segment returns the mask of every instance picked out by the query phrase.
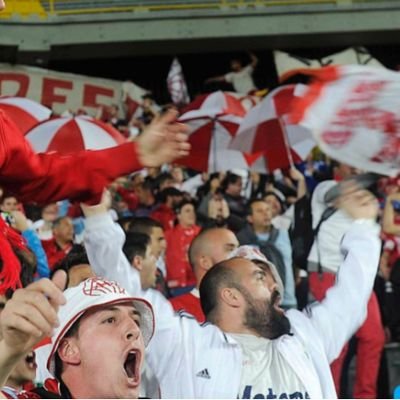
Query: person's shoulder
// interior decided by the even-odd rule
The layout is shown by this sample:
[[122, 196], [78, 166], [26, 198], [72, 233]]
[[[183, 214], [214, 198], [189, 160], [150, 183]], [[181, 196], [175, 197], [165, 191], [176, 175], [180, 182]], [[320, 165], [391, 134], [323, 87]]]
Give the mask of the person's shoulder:
[[245, 67], [243, 67], [242, 71], [248, 73], [252, 73], [254, 71], [254, 67], [250, 64], [246, 65]]
[[229, 83], [231, 83], [234, 78], [236, 75], [236, 73], [234, 72], [229, 72], [224, 75], [224, 79]]

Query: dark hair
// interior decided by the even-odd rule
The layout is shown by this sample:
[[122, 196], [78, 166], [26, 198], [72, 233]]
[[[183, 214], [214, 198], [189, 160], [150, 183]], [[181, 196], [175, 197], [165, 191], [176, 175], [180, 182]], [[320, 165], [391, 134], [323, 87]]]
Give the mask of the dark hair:
[[145, 99], [149, 99], [154, 101], [153, 95], [150, 93], [146, 93], [143, 95], [142, 96], [143, 101]]
[[223, 191], [227, 191], [226, 190], [230, 184], [232, 184], [236, 183], [239, 179], [242, 180], [242, 177], [238, 175], [232, 173], [228, 173], [221, 183], [221, 188]]
[[51, 279], [57, 271], [61, 270], [65, 271], [67, 275], [67, 280], [66, 287], [68, 287], [69, 281], [69, 271], [75, 266], [83, 264], [90, 264], [86, 251], [83, 245], [78, 244], [74, 244], [69, 253], [61, 260], [55, 265], [51, 273]]
[[15, 198], [17, 201], [18, 202], [17, 196], [10, 192], [4, 192], [0, 199], [0, 203], [2, 204], [5, 200], [6, 199], [11, 198]]
[[[63, 385], [65, 385], [61, 378], [61, 375], [63, 371], [62, 361], [59, 356], [58, 353], [57, 349], [54, 354], [55, 366], [55, 372], [54, 377]], [[66, 338], [74, 336], [78, 334], [79, 329], [81, 320], [84, 314], [78, 318], [72, 325], [63, 337], [64, 338]]]
[[159, 192], [157, 198], [158, 196], [158, 201], [161, 203], [165, 203], [168, 197], [171, 196], [183, 196], [183, 193], [179, 190], [174, 187], [168, 187]]
[[148, 176], [144, 179], [144, 181], [138, 184], [138, 187], [140, 187], [144, 190], [150, 191], [153, 195], [154, 195], [156, 187], [156, 184], [154, 179]]
[[266, 196], [271, 196], [271, 195], [275, 197], [280, 204], [282, 213], [283, 212], [286, 211], [287, 207], [286, 203], [285, 202], [278, 194], [273, 191], [268, 191], [264, 193], [263, 198], [265, 199]]
[[[218, 172], [214, 172], [209, 175], [209, 179], [201, 186], [198, 189], [196, 194], [199, 199], [200, 199], [210, 192], [211, 186], [211, 181], [216, 178], [219, 178], [219, 174]], [[220, 186], [218, 189], [220, 190]]]
[[233, 270], [226, 265], [229, 260], [223, 260], [215, 265], [209, 270], [207, 272], [201, 281], [199, 289], [200, 293], [201, 306], [206, 319], [211, 322], [215, 322], [216, 316], [215, 314], [218, 307], [218, 292], [223, 287], [237, 287], [238, 285], [234, 270]]
[[[34, 275], [36, 271], [37, 261], [36, 257], [34, 253], [28, 249], [23, 250], [21, 249], [13, 249], [14, 252], [21, 266], [20, 275], [19, 277], [22, 285], [22, 287], [26, 287], [34, 281]], [[13, 296], [14, 290], [10, 288], [4, 292], [6, 298], [9, 299]], [[0, 258], [0, 272], [2, 269], [3, 263]]]
[[251, 216], [253, 212], [252, 208], [253, 204], [260, 202], [266, 203], [265, 202], [263, 199], [253, 198], [247, 202], [246, 209], [246, 214], [247, 216]]
[[131, 216], [123, 216], [118, 218], [117, 222], [125, 232], [129, 231], [130, 227], [132, 224], [134, 220], [135, 219]]
[[173, 182], [173, 178], [171, 174], [167, 172], [163, 172], [157, 176], [155, 180], [156, 186], [159, 189], [161, 185], [167, 181], [168, 180], [172, 180]]
[[146, 250], [150, 243], [150, 236], [144, 233], [127, 233], [126, 240], [123, 247], [123, 252], [131, 264], [135, 256], [140, 256], [144, 258], [146, 254]]
[[236, 62], [240, 64], [242, 66], [243, 66], [243, 62], [241, 58], [237, 57], [235, 57], [231, 59], [230, 62], [231, 63]]
[[176, 214], [180, 213], [183, 207], [189, 204], [193, 206], [195, 208], [193, 201], [187, 199], [183, 199], [182, 201], [177, 204], [174, 210]]
[[142, 233], [146, 234], [150, 236], [153, 228], [159, 228], [163, 229], [163, 227], [161, 223], [151, 218], [147, 217], [139, 217], [137, 218], [133, 218], [130, 225], [128, 230], [128, 234], [131, 233]]

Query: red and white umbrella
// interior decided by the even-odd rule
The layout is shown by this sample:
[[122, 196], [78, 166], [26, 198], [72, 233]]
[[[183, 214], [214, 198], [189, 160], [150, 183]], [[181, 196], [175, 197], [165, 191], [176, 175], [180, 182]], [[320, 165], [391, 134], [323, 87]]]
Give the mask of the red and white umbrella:
[[262, 97], [259, 96], [246, 94], [246, 95], [241, 94], [234, 92], [230, 92], [231, 96], [232, 95], [239, 100], [246, 111], [246, 113], [251, 109], [261, 102], [262, 98]]
[[316, 143], [310, 131], [302, 126], [289, 123], [288, 118], [292, 101], [303, 93], [306, 88], [304, 85], [287, 85], [278, 88], [267, 95], [258, 105], [251, 109], [243, 120], [235, 136], [230, 145], [230, 149], [239, 150], [247, 154], [253, 154], [262, 153], [266, 156], [268, 168], [271, 171], [275, 169], [289, 167], [293, 162], [298, 162], [305, 159]]
[[62, 117], [53, 119], [43, 122], [35, 127], [26, 134], [26, 137], [36, 152], [47, 152], [56, 151], [62, 154], [67, 154], [76, 152], [82, 150], [97, 150], [109, 148], [125, 142], [126, 140], [115, 128], [98, 120], [88, 117]]
[[0, 97], [0, 109], [4, 111], [7, 115], [17, 126], [23, 134], [24, 134], [40, 122], [48, 119], [51, 115], [52, 111], [46, 107], [30, 99], [21, 97]]
[[189, 141], [192, 147], [191, 155], [179, 160], [180, 163], [201, 171], [208, 171], [212, 170], [217, 171], [221, 164], [221, 151], [228, 150], [228, 147], [246, 113], [246, 110], [238, 99], [230, 94], [221, 91], [199, 96], [185, 108], [179, 120], [189, 126]]

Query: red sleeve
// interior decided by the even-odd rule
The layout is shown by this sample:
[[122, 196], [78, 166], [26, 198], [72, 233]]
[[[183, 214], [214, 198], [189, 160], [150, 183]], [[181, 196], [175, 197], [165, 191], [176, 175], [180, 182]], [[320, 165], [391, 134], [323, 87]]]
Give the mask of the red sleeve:
[[67, 198], [83, 201], [91, 199], [97, 201], [105, 186], [118, 177], [142, 168], [138, 160], [135, 143], [129, 142], [109, 149], [94, 151], [82, 151], [73, 155], [63, 156], [56, 153], [46, 154], [35, 154], [29, 144], [13, 123], [0, 110], [0, 185], [13, 192], [23, 201], [34, 201], [40, 203], [45, 203]]

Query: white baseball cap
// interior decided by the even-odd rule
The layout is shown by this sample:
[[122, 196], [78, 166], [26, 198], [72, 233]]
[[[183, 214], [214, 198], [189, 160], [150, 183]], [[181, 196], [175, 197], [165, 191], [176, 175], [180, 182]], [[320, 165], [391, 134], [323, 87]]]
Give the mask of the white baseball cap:
[[67, 289], [64, 293], [66, 300], [66, 304], [60, 307], [58, 314], [60, 324], [54, 332], [51, 339], [52, 344], [50, 354], [47, 361], [47, 368], [54, 377], [55, 373], [55, 354], [62, 339], [76, 321], [86, 312], [91, 309], [96, 307], [130, 302], [140, 314], [140, 328], [143, 338], [145, 346], [147, 346], [154, 333], [154, 316], [152, 306], [144, 299], [130, 296], [117, 282], [97, 277], [86, 279], [76, 287]]
[[284, 288], [283, 283], [281, 278], [275, 265], [267, 259], [263, 253], [256, 247], [248, 245], [240, 246], [231, 252], [228, 258], [234, 258], [238, 257], [240, 258], [244, 258], [251, 261], [257, 261], [261, 262], [265, 264], [269, 267], [272, 274], [275, 280], [278, 285], [280, 294], [283, 298]]

